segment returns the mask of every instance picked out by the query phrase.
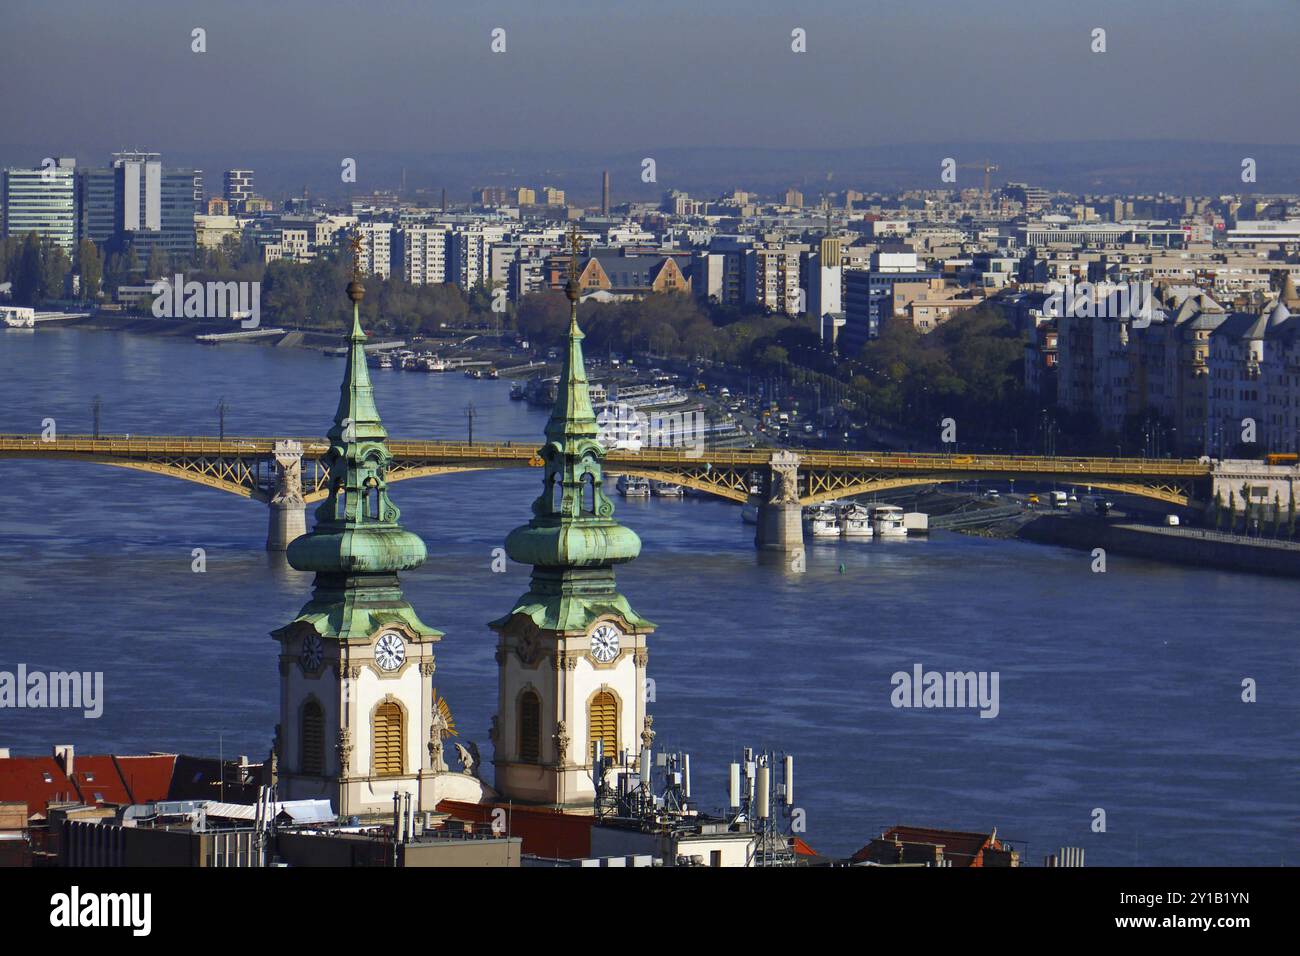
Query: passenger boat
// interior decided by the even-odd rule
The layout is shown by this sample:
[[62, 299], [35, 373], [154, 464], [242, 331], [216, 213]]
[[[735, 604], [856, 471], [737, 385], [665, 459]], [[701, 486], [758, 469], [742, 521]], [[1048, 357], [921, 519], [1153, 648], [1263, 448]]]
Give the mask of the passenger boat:
[[655, 480], [650, 481], [652, 494], [657, 497], [674, 498], [681, 498], [683, 495], [683, 487], [678, 484]]
[[874, 535], [878, 538], [902, 538], [907, 536], [904, 517], [904, 512], [901, 507], [890, 505], [877, 505], [870, 509], [871, 519]]
[[515, 401], [521, 401], [525, 398], [524, 391], [524, 385], [520, 382], [516, 382], [512, 384], [509, 395], [510, 400]]
[[841, 530], [838, 513], [835, 507], [827, 505], [815, 505], [804, 509], [803, 520], [805, 532], [815, 538], [841, 537]]
[[389, 369], [393, 368], [393, 361], [392, 356], [388, 353], [379, 353], [370, 355], [367, 360], [367, 364], [374, 368]]
[[648, 480], [642, 477], [623, 475], [619, 477], [616, 487], [619, 493], [626, 498], [648, 498], [651, 493], [650, 484]]
[[871, 538], [874, 534], [870, 512], [865, 506], [852, 503], [843, 507], [840, 513], [841, 530], [844, 538]]
[[425, 355], [421, 361], [421, 367], [424, 372], [442, 372], [446, 371], [447, 365], [445, 360], [436, 355]]

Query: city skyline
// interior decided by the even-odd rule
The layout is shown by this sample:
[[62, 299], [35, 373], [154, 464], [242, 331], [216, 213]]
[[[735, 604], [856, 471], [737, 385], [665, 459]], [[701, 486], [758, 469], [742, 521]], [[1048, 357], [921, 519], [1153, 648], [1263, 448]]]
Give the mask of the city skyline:
[[[937, 910], [975, 905], [980, 926], [1024, 903], [1062, 926], [1248, 928], [1256, 873], [1296, 862], [1295, 790], [1300, 556], [1300, 136], [1294, 108], [1300, 1], [1060, 0], [596, 3], [489, 0], [464, 10], [413, 0], [222, 0], [11, 0], [0, 21], [0, 456], [12, 488], [0, 545], [0, 605], [13, 625], [0, 646], [0, 871], [19, 869], [14, 924], [114, 927], [192, 936], [202, 906], [257, 890], [255, 868], [427, 868], [573, 870], [617, 868], [870, 868], [891, 926], [918, 940]], [[242, 935], [387, 941], [401, 905], [343, 877], [324, 894], [302, 877], [253, 914], [229, 909]], [[127, 894], [81, 867], [144, 867]], [[1128, 867], [1188, 867], [1152, 889]], [[949, 868], [1038, 870], [956, 882]], [[500, 938], [531, 942], [536, 928], [517, 918]], [[201, 870], [194, 885], [158, 875], [160, 866]], [[748, 929], [746, 909], [711, 919]]]

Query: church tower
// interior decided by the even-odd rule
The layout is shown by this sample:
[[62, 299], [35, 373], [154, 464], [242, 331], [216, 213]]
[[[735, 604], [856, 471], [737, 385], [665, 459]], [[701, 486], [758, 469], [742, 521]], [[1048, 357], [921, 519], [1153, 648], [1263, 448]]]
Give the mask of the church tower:
[[427, 558], [423, 540], [400, 526], [398, 509], [389, 498], [386, 478], [391, 456], [372, 392], [358, 310], [364, 291], [357, 269], [347, 291], [353, 305], [353, 319], [339, 405], [328, 438], [329, 494], [315, 513], [315, 529], [291, 542], [287, 558], [295, 569], [315, 572], [313, 596], [291, 623], [271, 634], [280, 644], [281, 710], [275, 751], [280, 799], [328, 798], [340, 817], [392, 813], [395, 794], [411, 794], [413, 807], [432, 810], [436, 806], [435, 775], [447, 768], [441, 752], [449, 714], [433, 697], [434, 645], [443, 634], [424, 624], [404, 598], [397, 573], [418, 567]]
[[616, 588], [614, 565], [635, 559], [640, 549], [639, 536], [613, 519], [613, 505], [602, 488], [603, 449], [589, 394], [577, 317], [576, 236], [566, 291], [571, 311], [567, 348], [556, 400], [545, 430], [546, 444], [537, 452], [544, 463], [543, 492], [532, 504], [533, 520], [508, 534], [505, 550], [513, 561], [533, 565], [529, 589], [508, 614], [488, 625], [498, 634], [499, 702], [493, 725], [495, 784], [501, 798], [590, 813], [595, 796], [591, 767], [598, 743], [606, 758], [626, 753], [632, 766], [653, 737], [646, 708], [647, 637], [656, 626], [637, 615]]

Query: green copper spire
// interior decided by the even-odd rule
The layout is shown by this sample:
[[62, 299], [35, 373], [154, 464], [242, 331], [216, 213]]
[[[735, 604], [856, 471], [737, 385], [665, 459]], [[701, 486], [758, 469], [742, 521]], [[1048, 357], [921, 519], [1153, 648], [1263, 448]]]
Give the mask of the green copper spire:
[[602, 487], [602, 467], [605, 450], [598, 440], [599, 429], [591, 403], [581, 344], [583, 336], [577, 322], [576, 235], [574, 257], [566, 290], [571, 312], [566, 354], [556, 399], [545, 429], [546, 444], [538, 452], [544, 464], [543, 492], [532, 504], [533, 520], [507, 535], [506, 550], [513, 561], [534, 565], [530, 589], [500, 624], [516, 613], [526, 613], [542, 629], [583, 630], [602, 613], [617, 612], [633, 626], [654, 627], [636, 615], [616, 589], [613, 566], [634, 559], [640, 552], [640, 538], [613, 518], [614, 506]]
[[324, 459], [329, 471], [329, 496], [315, 511], [315, 529], [290, 543], [287, 560], [297, 570], [317, 572], [314, 596], [298, 617], [313, 621], [322, 635], [339, 638], [369, 636], [378, 625], [403, 621], [419, 634], [439, 634], [421, 623], [402, 597], [397, 572], [422, 565], [428, 553], [421, 538], [399, 526], [400, 512], [388, 496], [386, 474], [392, 457], [374, 400], [364, 349], [366, 337], [360, 326], [359, 305], [365, 290], [356, 278], [347, 287], [353, 303], [353, 320], [339, 404], [328, 436], [331, 445]]

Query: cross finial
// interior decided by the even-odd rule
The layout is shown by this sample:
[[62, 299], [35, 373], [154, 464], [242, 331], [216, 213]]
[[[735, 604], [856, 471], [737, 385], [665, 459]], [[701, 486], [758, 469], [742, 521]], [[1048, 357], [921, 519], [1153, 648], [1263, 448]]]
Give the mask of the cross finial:
[[576, 224], [571, 226], [569, 239], [569, 243], [571, 251], [571, 260], [569, 266], [569, 277], [576, 281], [578, 274], [577, 262], [580, 249], [580, 242]]
[[363, 275], [361, 263], [363, 251], [363, 244], [359, 233], [353, 233], [348, 243], [352, 258], [352, 275], [354, 279], [361, 279]]

